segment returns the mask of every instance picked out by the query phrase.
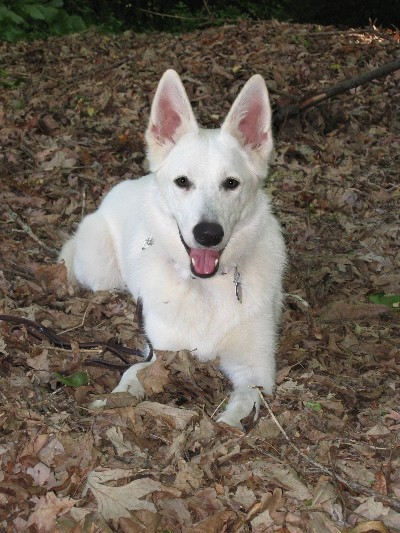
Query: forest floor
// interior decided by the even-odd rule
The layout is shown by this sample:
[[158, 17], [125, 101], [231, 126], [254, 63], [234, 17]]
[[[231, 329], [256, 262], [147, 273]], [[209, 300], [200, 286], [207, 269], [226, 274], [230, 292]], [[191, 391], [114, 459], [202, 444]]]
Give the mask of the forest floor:
[[142, 376], [148, 396], [141, 404], [125, 393], [101, 413], [88, 408], [94, 396], [109, 393], [118, 382], [121, 371], [88, 364], [89, 358], [121, 362], [100, 348], [80, 348], [79, 342], [115, 340], [132, 349], [140, 343], [134, 305], [129, 295], [113, 292], [73, 291], [66, 281], [64, 266], [55, 264], [59, 248], [85, 214], [95, 209], [105, 192], [119, 181], [145, 174], [144, 136], [152, 96], [163, 70], [174, 67], [181, 76], [201, 125], [218, 127], [244, 82], [255, 72], [265, 77], [274, 106], [281, 106], [395, 59], [400, 53], [394, 34], [270, 22], [242, 23], [180, 35], [127, 33], [113, 36], [93, 32], [39, 42], [0, 45], [0, 313], [36, 321], [72, 342], [69, 350], [44, 339], [29, 326], [0, 321], [0, 530], [8, 532], [97, 531], [187, 533], [254, 532], [303, 533], [400, 531], [400, 314], [394, 307], [369, 302], [370, 293], [399, 294], [400, 276], [400, 71], [351, 91], [287, 120], [275, 134], [276, 149], [266, 187], [283, 226], [290, 256], [278, 359], [277, 391], [262, 408], [259, 421], [246, 420], [245, 433], [216, 423], [216, 408], [229, 393], [229, 383], [221, 374], [216, 363], [200, 364], [186, 353], [162, 354], [156, 366]]

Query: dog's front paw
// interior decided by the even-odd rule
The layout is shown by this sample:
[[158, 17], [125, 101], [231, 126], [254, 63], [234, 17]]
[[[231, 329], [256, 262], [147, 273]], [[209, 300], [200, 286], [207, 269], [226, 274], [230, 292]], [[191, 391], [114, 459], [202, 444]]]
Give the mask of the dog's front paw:
[[219, 423], [223, 423], [240, 430], [243, 431], [244, 429], [240, 419], [239, 419], [231, 413], [225, 412], [217, 419], [218, 424]]
[[232, 393], [225, 411], [221, 414], [217, 420], [217, 422], [221, 422], [237, 428], [243, 430], [242, 420], [248, 416], [255, 407], [256, 413], [254, 419], [255, 421], [258, 416], [260, 404], [260, 396], [258, 390], [251, 387], [246, 387], [244, 388], [236, 389]]
[[89, 408], [98, 410], [107, 407], [121, 407], [126, 405], [130, 405], [133, 403], [123, 394], [117, 395], [114, 393], [128, 393], [138, 400], [142, 400], [145, 395], [145, 391], [137, 377], [137, 372], [141, 369], [153, 363], [151, 362], [146, 362], [133, 365], [124, 373], [119, 384], [113, 390], [111, 394], [107, 395], [107, 399], [98, 399], [91, 402]]
[[155, 358], [153, 360], [148, 362], [140, 363], [135, 364], [125, 371], [118, 386], [112, 391], [113, 393], [120, 392], [129, 392], [133, 396], [139, 399], [143, 399], [145, 395], [145, 390], [142, 385], [139, 381], [137, 377], [137, 372], [142, 369], [152, 364]]
[[135, 375], [124, 379], [125, 375], [121, 381], [118, 385], [111, 393], [123, 392], [127, 392], [133, 396], [139, 399], [143, 399], [145, 395], [145, 391], [143, 387], [137, 378], [135, 373]]

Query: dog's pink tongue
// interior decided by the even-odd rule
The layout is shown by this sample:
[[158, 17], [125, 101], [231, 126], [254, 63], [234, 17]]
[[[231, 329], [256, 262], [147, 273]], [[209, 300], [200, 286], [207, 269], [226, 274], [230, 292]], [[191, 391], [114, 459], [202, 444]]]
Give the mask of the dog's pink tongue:
[[210, 249], [204, 248], [200, 249], [192, 248], [190, 251], [190, 258], [194, 269], [197, 274], [202, 275], [207, 275], [211, 274], [215, 270], [219, 260], [220, 252]]

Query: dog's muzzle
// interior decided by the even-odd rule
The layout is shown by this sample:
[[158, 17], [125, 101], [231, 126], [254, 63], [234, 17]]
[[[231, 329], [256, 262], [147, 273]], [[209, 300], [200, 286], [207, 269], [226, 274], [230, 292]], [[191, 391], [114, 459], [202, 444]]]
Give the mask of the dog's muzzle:
[[220, 262], [220, 258], [223, 250], [216, 250], [208, 246], [215, 246], [221, 242], [224, 234], [223, 228], [218, 224], [202, 222], [195, 226], [193, 233], [197, 242], [204, 246], [200, 248], [190, 248], [185, 241], [179, 228], [179, 233], [181, 241], [189, 256], [191, 272], [197, 277], [202, 278], [208, 278], [214, 276], [218, 271]]

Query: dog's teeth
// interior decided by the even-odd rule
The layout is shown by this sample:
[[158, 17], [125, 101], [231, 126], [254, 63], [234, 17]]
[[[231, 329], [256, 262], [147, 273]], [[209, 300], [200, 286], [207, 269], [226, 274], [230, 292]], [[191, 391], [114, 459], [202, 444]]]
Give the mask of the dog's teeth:
[[215, 260], [215, 265], [216, 267], [219, 263], [219, 259], [217, 257]]
[[192, 256], [191, 261], [192, 264], [194, 268], [195, 266], [195, 260]]

